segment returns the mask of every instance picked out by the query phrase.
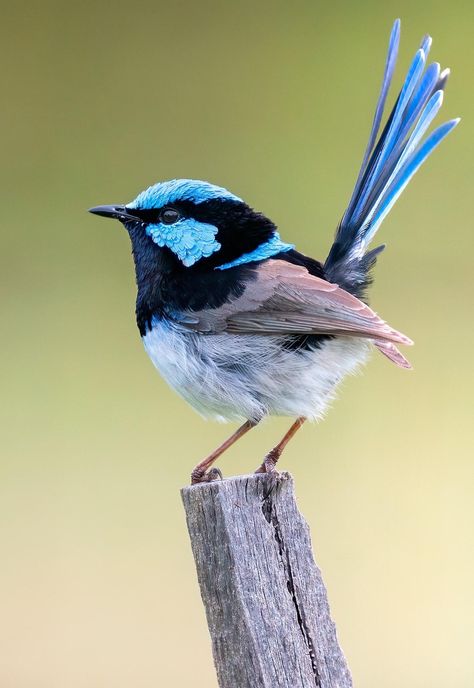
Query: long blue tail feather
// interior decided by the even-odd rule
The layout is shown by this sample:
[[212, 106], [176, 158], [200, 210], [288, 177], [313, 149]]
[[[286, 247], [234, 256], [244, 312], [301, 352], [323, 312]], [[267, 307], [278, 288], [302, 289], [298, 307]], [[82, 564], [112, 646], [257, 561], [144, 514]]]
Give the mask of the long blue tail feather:
[[383, 172], [388, 158], [399, 138], [399, 134], [404, 122], [404, 116], [414, 89], [423, 70], [425, 63], [424, 52], [420, 49], [416, 54], [411, 65], [404, 85], [401, 91], [394, 110], [394, 114], [377, 158], [374, 160], [375, 164], [366, 183], [365, 187], [362, 191], [359, 199], [354, 211], [354, 220], [360, 220], [363, 216], [363, 211], [366, 206], [367, 199], [371, 191]]
[[[383, 199], [384, 194], [388, 191], [390, 183], [402, 165], [407, 159], [409, 155], [413, 152], [436, 115], [443, 101], [443, 91], [437, 91], [430, 99], [427, 104], [407, 141], [403, 140], [403, 144], [394, 150], [385, 166], [386, 173], [380, 176], [379, 181], [368, 200], [364, 214], [366, 226], [369, 222], [377, 207]], [[411, 129], [411, 125], [407, 130]]]
[[[405, 139], [429, 99], [432, 95], [439, 78], [440, 68], [438, 63], [433, 63], [427, 69], [418, 87], [409, 102], [403, 124], [397, 136], [397, 143], [392, 150], [384, 166], [385, 172], [385, 177], [403, 150]], [[383, 185], [379, 183], [379, 188]]]
[[453, 119], [443, 124], [434, 131], [425, 141], [409, 158], [398, 173], [383, 197], [375, 214], [370, 221], [369, 230], [365, 232], [363, 243], [365, 248], [368, 245], [378, 229], [383, 220], [390, 210], [412, 177], [430, 154], [458, 123], [460, 119]]
[[352, 214], [355, 203], [358, 197], [366, 170], [368, 161], [376, 140], [383, 114], [387, 95], [389, 90], [395, 67], [398, 53], [400, 37], [400, 21], [398, 18], [394, 23], [391, 33], [384, 74], [380, 93], [377, 104], [371, 131], [360, 170], [350, 202], [343, 218], [343, 223]]
[[335, 240], [325, 264], [325, 271], [328, 278], [355, 293], [361, 294], [370, 280], [368, 273], [382, 247], [368, 251], [368, 247], [384, 219], [412, 177], [434, 149], [456, 125], [459, 120], [452, 120], [442, 125], [422, 142], [423, 137], [442, 104], [443, 92], [449, 73], [449, 68], [440, 72], [439, 63], [432, 63], [425, 70], [426, 60], [432, 42], [430, 36], [425, 36], [411, 63], [404, 83], [380, 136], [377, 140], [387, 95], [395, 68], [400, 36], [400, 20], [396, 19], [392, 28], [382, 85], [368, 142], [354, 190], [347, 209], [337, 230]]

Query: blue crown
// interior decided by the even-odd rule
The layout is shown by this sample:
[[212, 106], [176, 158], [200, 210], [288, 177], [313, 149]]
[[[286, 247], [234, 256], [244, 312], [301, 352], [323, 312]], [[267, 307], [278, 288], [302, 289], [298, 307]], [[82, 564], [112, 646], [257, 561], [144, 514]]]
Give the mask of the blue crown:
[[177, 201], [190, 201], [197, 204], [211, 200], [230, 200], [242, 203], [241, 199], [224, 188], [204, 181], [188, 179], [175, 179], [170, 181], [160, 182], [150, 187], [138, 195], [131, 203], [127, 204], [128, 208], [146, 209], [159, 208]]

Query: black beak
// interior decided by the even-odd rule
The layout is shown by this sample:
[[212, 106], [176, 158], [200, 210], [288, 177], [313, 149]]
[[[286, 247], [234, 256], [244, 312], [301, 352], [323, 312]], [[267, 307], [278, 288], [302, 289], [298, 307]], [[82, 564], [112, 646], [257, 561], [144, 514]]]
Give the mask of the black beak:
[[105, 205], [94, 207], [89, 209], [89, 212], [97, 215], [112, 218], [117, 219], [121, 221], [138, 221], [140, 219], [130, 213], [134, 211], [129, 210], [126, 206], [110, 205]]

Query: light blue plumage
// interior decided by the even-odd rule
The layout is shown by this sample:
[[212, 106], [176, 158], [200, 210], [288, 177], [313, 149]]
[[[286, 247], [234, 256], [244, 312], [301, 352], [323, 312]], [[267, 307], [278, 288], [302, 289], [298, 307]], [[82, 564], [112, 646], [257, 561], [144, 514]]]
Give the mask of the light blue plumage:
[[290, 244], [282, 241], [277, 231], [271, 238], [271, 239], [264, 244], [259, 245], [254, 251], [244, 254], [237, 259], [217, 267], [216, 269], [223, 270], [247, 263], [263, 260], [274, 256], [280, 253], [288, 251], [295, 248], [294, 244]]
[[191, 201], [198, 204], [206, 201], [218, 199], [233, 200], [241, 203], [241, 199], [224, 188], [207, 182], [191, 179], [176, 179], [168, 181], [157, 183], [139, 194], [127, 207], [133, 209], [145, 209], [158, 208], [177, 201]]
[[203, 257], [208, 257], [220, 249], [221, 245], [215, 238], [218, 230], [214, 225], [197, 221], [192, 218], [185, 218], [171, 225], [161, 223], [147, 225], [146, 232], [159, 247], [165, 246], [172, 250], [186, 267], [190, 267]]

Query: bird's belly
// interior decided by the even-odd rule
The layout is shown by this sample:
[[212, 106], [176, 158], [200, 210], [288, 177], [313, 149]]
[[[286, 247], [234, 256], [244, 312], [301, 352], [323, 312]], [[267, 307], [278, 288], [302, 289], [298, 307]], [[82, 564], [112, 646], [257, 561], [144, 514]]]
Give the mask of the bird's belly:
[[295, 350], [284, 349], [282, 338], [262, 335], [239, 335], [227, 334], [205, 335], [186, 331], [165, 321], [159, 321], [143, 338], [144, 346], [153, 363], [166, 381], [202, 415], [222, 421], [248, 419], [258, 420], [266, 415], [303, 416], [312, 419], [321, 417], [338, 384], [345, 375], [352, 372], [365, 361], [370, 350], [370, 343], [361, 339], [342, 337], [326, 340], [317, 349]]

